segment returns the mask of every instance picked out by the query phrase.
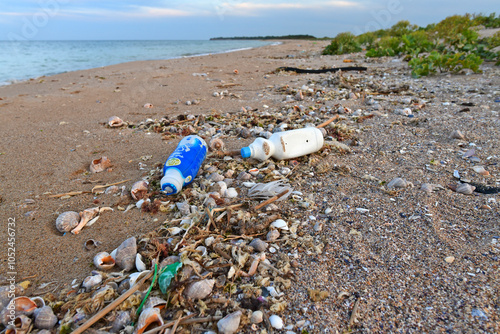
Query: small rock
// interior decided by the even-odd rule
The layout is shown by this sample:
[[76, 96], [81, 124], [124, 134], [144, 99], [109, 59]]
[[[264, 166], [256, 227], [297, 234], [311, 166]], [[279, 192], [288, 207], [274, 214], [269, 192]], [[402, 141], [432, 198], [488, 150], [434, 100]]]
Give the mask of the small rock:
[[454, 262], [455, 258], [456, 257], [451, 256], [449, 256], [445, 258], [445, 262], [450, 263], [450, 264]]
[[250, 322], [254, 324], [257, 324], [262, 322], [263, 320], [263, 312], [259, 310], [253, 312], [250, 318]]
[[462, 140], [466, 137], [462, 134], [462, 132], [458, 130], [456, 130], [452, 132], [451, 137], [454, 139], [458, 139]]

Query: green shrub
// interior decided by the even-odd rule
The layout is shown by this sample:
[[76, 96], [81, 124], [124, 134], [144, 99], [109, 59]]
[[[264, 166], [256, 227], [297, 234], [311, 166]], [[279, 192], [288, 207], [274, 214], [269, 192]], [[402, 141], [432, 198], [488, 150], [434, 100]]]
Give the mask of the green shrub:
[[360, 46], [356, 41], [355, 37], [352, 33], [348, 32], [343, 32], [345, 33], [340, 33], [332, 40], [331, 44], [326, 47], [323, 51], [323, 55], [336, 55], [350, 53], [358, 52], [362, 50]]
[[457, 53], [451, 54], [443, 54], [433, 50], [428, 56], [414, 58], [410, 60], [409, 65], [412, 69], [412, 76], [417, 78], [419, 77], [437, 73], [439, 71], [440, 73], [447, 72], [458, 72], [463, 69], [470, 69], [475, 73], [479, 72], [479, 67], [483, 61], [480, 57], [474, 54]]

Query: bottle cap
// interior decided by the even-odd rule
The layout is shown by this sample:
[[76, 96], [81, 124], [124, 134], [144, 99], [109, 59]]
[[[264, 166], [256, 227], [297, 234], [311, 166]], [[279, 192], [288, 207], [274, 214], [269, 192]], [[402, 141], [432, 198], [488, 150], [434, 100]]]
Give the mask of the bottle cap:
[[161, 180], [161, 187], [162, 191], [168, 195], [177, 194], [181, 190], [184, 183], [184, 179], [182, 175], [178, 169], [174, 168], [168, 168], [165, 172], [165, 174]]
[[250, 147], [244, 147], [242, 148], [240, 153], [243, 158], [249, 158], [251, 155], [251, 151]]

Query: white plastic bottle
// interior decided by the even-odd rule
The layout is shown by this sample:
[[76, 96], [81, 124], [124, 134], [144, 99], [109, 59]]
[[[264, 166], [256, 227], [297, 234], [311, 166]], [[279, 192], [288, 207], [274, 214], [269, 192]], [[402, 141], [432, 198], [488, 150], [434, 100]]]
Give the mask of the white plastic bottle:
[[206, 142], [200, 137], [195, 135], [191, 135], [182, 139], [179, 143], [176, 149], [169, 157], [165, 163], [163, 170], [164, 175], [160, 182], [162, 191], [169, 195], [179, 193], [182, 187], [191, 183], [196, 176], [200, 167], [206, 156], [207, 150]]
[[273, 158], [281, 160], [294, 158], [306, 155], [318, 151], [323, 147], [324, 141], [323, 134], [318, 128], [312, 127], [305, 128], [280, 132], [274, 133], [269, 139], [257, 138], [250, 146], [241, 148], [241, 156], [244, 158], [254, 158], [263, 161], [272, 156]]

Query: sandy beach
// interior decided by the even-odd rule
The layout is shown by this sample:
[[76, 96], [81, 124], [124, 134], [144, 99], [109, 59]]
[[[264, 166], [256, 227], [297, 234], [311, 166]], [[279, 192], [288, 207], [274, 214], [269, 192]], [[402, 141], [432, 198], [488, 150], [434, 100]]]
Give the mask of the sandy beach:
[[[283, 231], [272, 252], [266, 251], [267, 259], [290, 280], [290, 286], [272, 276], [280, 295], [261, 307], [267, 317], [276, 313], [283, 319], [285, 330], [272, 329], [266, 319], [253, 330], [248, 320], [241, 323], [238, 332], [367, 333], [500, 333], [500, 166], [500, 102], [500, 68], [484, 63], [481, 74], [458, 74], [412, 79], [406, 62], [396, 58], [365, 59], [364, 55], [321, 56], [328, 41], [285, 41], [281, 44], [230, 53], [157, 61], [141, 61], [44, 77], [0, 87], [0, 244], [8, 245], [8, 222], [15, 222], [15, 282], [30, 281], [26, 295], [39, 293], [44, 283], [56, 282], [58, 293], [68, 287], [74, 279], [82, 280], [94, 270], [93, 259], [98, 250], [110, 252], [131, 236], [140, 238], [164, 226], [171, 213], [150, 213], [134, 208], [124, 212], [119, 209], [135, 203], [129, 195], [130, 186], [162, 166], [183, 135], [153, 131], [143, 124], [155, 123], [162, 118], [183, 122], [188, 115], [202, 116], [221, 132], [228, 150], [240, 149], [256, 138], [239, 136], [241, 126], [256, 127], [288, 123], [290, 128], [320, 124], [341, 112], [338, 119], [325, 128], [329, 142], [336, 139], [345, 146], [327, 145], [320, 152], [291, 161], [272, 161], [277, 168], [294, 170], [283, 177], [297, 192], [297, 197], [276, 203], [274, 211], [261, 210], [268, 215], [279, 214], [296, 232]], [[96, 206], [113, 208], [100, 214], [99, 220], [76, 235], [59, 233], [54, 224], [60, 212], [79, 211]], [[368, 71], [318, 74], [301, 74], [274, 71], [283, 66], [318, 69], [347, 66], [366, 66]], [[230, 162], [222, 158], [206, 161], [223, 173], [232, 168], [237, 171], [269, 165], [236, 157]], [[91, 193], [94, 186], [125, 181], [127, 196]], [[230, 295], [220, 287], [212, 295], [238, 301], [221, 307], [223, 315], [241, 309], [248, 314], [237, 293]], [[113, 165], [108, 171], [89, 173], [91, 160], [107, 156]], [[244, 203], [247, 208], [260, 202], [245, 197], [246, 189], [238, 179], [233, 185], [241, 194], [229, 204]], [[3, 246], [0, 267], [0, 285], [6, 285], [11, 269]], [[109, 118], [115, 115], [135, 126], [112, 128], [106, 125]], [[471, 195], [455, 191], [460, 182], [476, 186]], [[99, 243], [97, 249], [87, 250], [84, 245], [90, 238]], [[402, 187], [387, 187], [394, 178], [402, 178]], [[203, 130], [194, 120], [184, 123], [197, 131]], [[201, 306], [187, 303], [184, 307], [195, 313]], [[236, 284], [255, 283], [250, 278], [238, 279]], [[74, 196], [50, 197], [70, 192], [83, 192]], [[284, 302], [286, 307], [270, 310], [270, 306]], [[176, 332], [199, 332], [190, 326]], [[216, 330], [215, 322], [199, 327]], [[185, 201], [181, 193], [172, 202]], [[175, 317], [167, 309], [166, 319]], [[206, 314], [215, 314], [215, 305]], [[227, 235], [236, 233], [229, 227]]]

